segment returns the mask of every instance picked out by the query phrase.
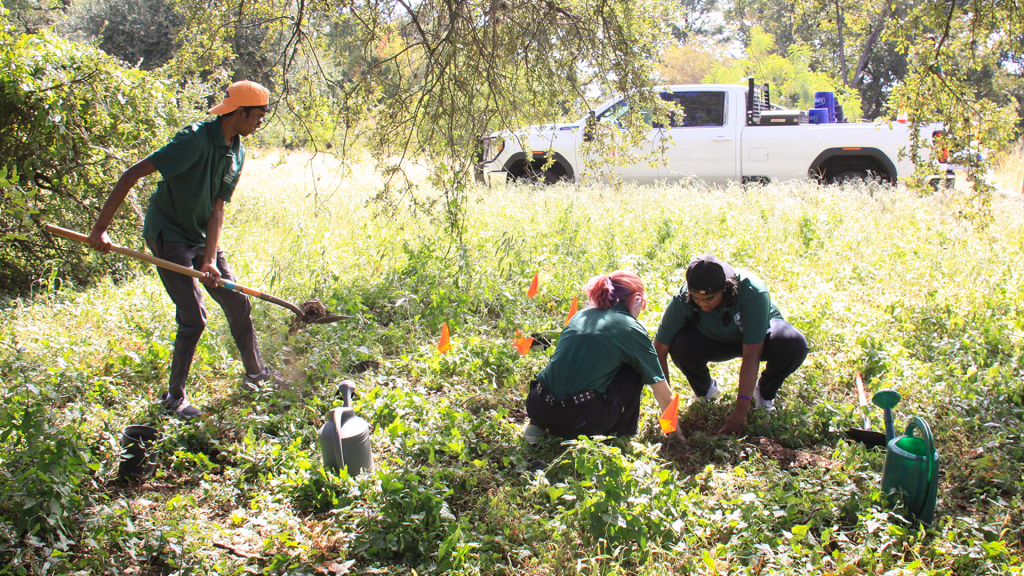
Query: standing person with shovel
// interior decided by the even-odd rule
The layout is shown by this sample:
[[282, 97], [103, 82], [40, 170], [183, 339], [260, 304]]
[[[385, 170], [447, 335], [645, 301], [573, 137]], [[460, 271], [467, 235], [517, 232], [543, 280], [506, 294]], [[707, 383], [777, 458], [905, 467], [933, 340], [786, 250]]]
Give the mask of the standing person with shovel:
[[[258, 83], [241, 80], [229, 86], [222, 102], [209, 110], [216, 118], [184, 128], [166, 145], [124, 172], [114, 186], [91, 231], [88, 244], [101, 253], [108, 253], [113, 245], [106, 231], [117, 210], [139, 179], [159, 171], [162, 178], [150, 200], [143, 227], [143, 238], [156, 257], [200, 271], [207, 292], [223, 309], [245, 369], [243, 381], [246, 388], [255, 391], [274, 383], [275, 377], [262, 361], [250, 314], [251, 304], [247, 295], [216, 285], [219, 279], [235, 280], [219, 244], [226, 204], [230, 200], [242, 170], [246, 153], [240, 137], [251, 135], [259, 128], [269, 108], [269, 91]], [[169, 387], [160, 400], [168, 410], [185, 419], [200, 415], [201, 411], [189, 403], [185, 387], [194, 353], [208, 319], [202, 293], [195, 278], [160, 268], [158, 272], [165, 289], [176, 307], [177, 334], [175, 339]]]

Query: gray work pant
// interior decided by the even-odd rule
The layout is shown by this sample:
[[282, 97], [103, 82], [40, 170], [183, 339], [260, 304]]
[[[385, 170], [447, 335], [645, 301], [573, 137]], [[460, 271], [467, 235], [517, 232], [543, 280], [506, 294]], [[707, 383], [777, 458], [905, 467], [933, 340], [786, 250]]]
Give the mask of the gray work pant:
[[[168, 392], [177, 399], [186, 397], [185, 386], [196, 347], [207, 323], [207, 312], [198, 279], [158, 267], [159, 277], [176, 308], [177, 331], [174, 346]], [[248, 296], [222, 287], [210, 288], [203, 285], [207, 292], [223, 309], [247, 374], [262, 374], [264, 369], [250, 314], [251, 306]], [[202, 264], [205, 248], [179, 242], [163, 241], [161, 237], [154, 241], [146, 241], [155, 257], [198, 270]], [[224, 280], [235, 280], [222, 251], [218, 249], [216, 264]]]

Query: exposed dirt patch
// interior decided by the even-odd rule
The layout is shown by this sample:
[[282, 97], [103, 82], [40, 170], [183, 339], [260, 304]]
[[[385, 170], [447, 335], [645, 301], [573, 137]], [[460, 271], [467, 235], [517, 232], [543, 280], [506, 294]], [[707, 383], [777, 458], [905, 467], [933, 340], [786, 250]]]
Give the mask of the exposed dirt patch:
[[679, 423], [679, 432], [686, 438], [690, 438], [699, 433], [710, 436], [716, 435], [721, 428], [724, 421], [717, 418], [708, 418], [703, 415], [694, 413], [692, 409], [680, 414]]
[[782, 469], [791, 470], [810, 468], [832, 468], [834, 463], [830, 458], [809, 452], [784, 447], [775, 438], [755, 438], [748, 441], [754, 446], [766, 457], [776, 461]]
[[717, 429], [712, 431], [704, 431], [704, 440], [689, 437], [685, 442], [663, 439], [662, 456], [667, 460], [676, 462], [684, 473], [698, 473], [708, 464], [715, 463], [729, 465], [745, 461], [756, 450], [765, 457], [778, 462], [781, 469], [789, 471], [813, 468], [832, 469], [835, 464], [830, 458], [813, 452], [788, 448], [782, 445], [778, 439], [766, 437], [746, 438], [740, 445], [740, 449], [723, 455], [724, 446], [716, 446], [705, 439], [717, 434]]
[[513, 422], [519, 423], [523, 423], [527, 420], [528, 416], [526, 410], [522, 408], [514, 408], [509, 411], [508, 419]]
[[300, 307], [303, 312], [301, 319], [304, 322], [311, 322], [328, 316], [330, 313], [326, 306], [317, 299], [312, 299], [301, 304]]
[[173, 483], [152, 480], [142, 481], [135, 481], [114, 479], [106, 482], [107, 493], [114, 498], [123, 498], [131, 500], [138, 498], [143, 498], [147, 495], [163, 495], [176, 494], [188, 488], [192, 485], [198, 485], [198, 481], [193, 482]]
[[350, 316], [337, 315], [333, 314], [324, 304], [317, 299], [311, 299], [299, 305], [302, 314], [293, 319], [290, 325], [289, 333], [293, 333], [300, 329], [304, 324], [313, 324], [332, 323]]
[[380, 362], [375, 360], [362, 360], [349, 366], [348, 372], [352, 374], [361, 374], [371, 370], [375, 371], [380, 369]]

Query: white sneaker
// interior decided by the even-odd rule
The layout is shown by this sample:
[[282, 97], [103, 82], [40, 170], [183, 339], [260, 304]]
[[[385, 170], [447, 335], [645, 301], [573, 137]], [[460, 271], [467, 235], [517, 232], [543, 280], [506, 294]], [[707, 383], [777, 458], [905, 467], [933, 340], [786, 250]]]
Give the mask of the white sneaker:
[[771, 412], [775, 410], [774, 405], [773, 407], [774, 400], [767, 400], [762, 397], [760, 391], [760, 387], [759, 382], [755, 385], [754, 394], [755, 408], [760, 409], [766, 412]]
[[711, 383], [707, 391], [703, 397], [701, 397], [703, 400], [712, 401], [716, 399], [720, 396], [721, 392], [716, 380], [712, 379]]
[[545, 434], [545, 431], [541, 428], [529, 422], [523, 431], [523, 437], [526, 442], [532, 445], [539, 443]]

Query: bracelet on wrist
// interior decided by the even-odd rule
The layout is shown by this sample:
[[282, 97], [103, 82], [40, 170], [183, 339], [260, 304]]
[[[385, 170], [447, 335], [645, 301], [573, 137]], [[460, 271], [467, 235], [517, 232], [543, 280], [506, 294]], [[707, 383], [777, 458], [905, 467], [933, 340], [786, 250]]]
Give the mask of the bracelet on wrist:
[[753, 402], [753, 398], [751, 396], [743, 395], [738, 395], [738, 399], [743, 399]]

